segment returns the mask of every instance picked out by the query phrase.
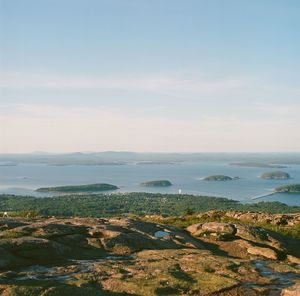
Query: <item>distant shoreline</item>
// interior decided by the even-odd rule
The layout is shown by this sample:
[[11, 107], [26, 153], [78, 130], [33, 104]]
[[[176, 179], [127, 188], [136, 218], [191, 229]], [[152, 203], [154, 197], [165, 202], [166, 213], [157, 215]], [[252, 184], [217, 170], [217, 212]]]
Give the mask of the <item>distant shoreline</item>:
[[237, 162], [235, 163], [231, 163], [228, 165], [235, 166], [243, 167], [258, 168], [268, 168], [279, 169], [286, 168], [289, 166], [278, 164], [261, 163], [259, 162]]

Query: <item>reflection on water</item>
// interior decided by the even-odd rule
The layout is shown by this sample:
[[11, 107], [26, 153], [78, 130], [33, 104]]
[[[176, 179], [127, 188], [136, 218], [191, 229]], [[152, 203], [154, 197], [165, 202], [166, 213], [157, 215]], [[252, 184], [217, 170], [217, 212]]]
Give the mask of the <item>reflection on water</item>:
[[282, 289], [290, 286], [294, 284], [295, 280], [299, 280], [300, 279], [300, 275], [296, 273], [288, 272], [276, 272], [274, 271], [270, 268], [268, 266], [271, 262], [272, 261], [262, 260], [253, 260], [252, 263], [261, 276], [269, 278], [271, 280], [270, 283], [264, 284], [259, 284], [255, 282], [246, 282], [244, 285], [248, 287], [257, 288], [267, 288], [268, 290], [268, 294], [263, 294], [266, 295], [278, 296], [282, 295], [281, 293]]
[[158, 231], [154, 233], [154, 236], [157, 238], [166, 238], [170, 237], [170, 233], [165, 231]]

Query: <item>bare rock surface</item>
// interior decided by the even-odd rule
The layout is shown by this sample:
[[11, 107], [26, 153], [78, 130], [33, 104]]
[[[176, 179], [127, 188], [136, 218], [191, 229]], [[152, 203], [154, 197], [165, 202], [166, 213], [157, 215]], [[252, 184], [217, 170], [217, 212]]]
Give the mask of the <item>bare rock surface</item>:
[[240, 295], [295, 295], [298, 288], [297, 283], [300, 279], [299, 257], [297, 253], [290, 253], [289, 247], [285, 245], [285, 238], [267, 230], [237, 222], [212, 221], [192, 224], [185, 229], [170, 225], [127, 218], [66, 218], [62, 219], [56, 218], [20, 219], [9, 218], [0, 220], [2, 227], [0, 231], [0, 295], [32, 296], [47, 295], [141, 295], [145, 296], [160, 295], [217, 295], [221, 296]]
[[[276, 260], [281, 257], [286, 258], [288, 252], [283, 243], [266, 230], [256, 227], [245, 225], [238, 223], [212, 222], [211, 222], [201, 224], [201, 223], [191, 225], [186, 229], [194, 236], [199, 237], [207, 241], [209, 238], [213, 238], [218, 241], [222, 241], [231, 240], [231, 243], [226, 245], [234, 248], [236, 244], [242, 249], [243, 249], [250, 255], [262, 256], [269, 259]], [[298, 258], [292, 256], [290, 261], [296, 262]]]
[[275, 225], [294, 225], [300, 222], [300, 213], [282, 214], [274, 214], [255, 212], [230, 211], [222, 211], [212, 210], [212, 211], [201, 213], [197, 216], [200, 218], [221, 218], [225, 217], [232, 218], [247, 222], [251, 222], [256, 223], [260, 222], [267, 223]]
[[[16, 227], [0, 232], [0, 249], [4, 250], [0, 255], [0, 263], [2, 267], [10, 267], [17, 264], [15, 258], [20, 257], [19, 261], [21, 265], [26, 261], [31, 262], [33, 264], [41, 262], [53, 261], [83, 257], [84, 258], [102, 257], [110, 252], [114, 253], [122, 252], [131, 253], [146, 249], [177, 249], [186, 247], [201, 248], [201, 243], [183, 230], [172, 227], [168, 227], [152, 223], [129, 219], [97, 219], [91, 220], [76, 218], [78, 219], [46, 219], [34, 221], [31, 223], [25, 221], [20, 227], [18, 222], [14, 224]], [[158, 238], [154, 235], [158, 232], [165, 234]]]
[[262, 256], [266, 258], [274, 260], [278, 259], [278, 257], [277, 253], [273, 250], [269, 248], [265, 247], [261, 247], [253, 246], [254, 247], [249, 247], [247, 250], [248, 253], [254, 255]]
[[283, 296], [300, 296], [300, 284], [296, 284], [288, 288], [283, 289], [282, 293], [280, 294]]

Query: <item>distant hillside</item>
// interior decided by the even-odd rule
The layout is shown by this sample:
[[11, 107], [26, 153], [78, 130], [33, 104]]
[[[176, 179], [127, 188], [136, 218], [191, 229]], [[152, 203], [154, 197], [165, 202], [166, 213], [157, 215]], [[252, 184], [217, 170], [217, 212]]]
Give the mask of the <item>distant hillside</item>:
[[285, 168], [288, 166], [277, 164], [273, 164], [257, 162], [238, 162], [236, 163], [232, 163], [229, 165], [236, 166], [245, 167], [262, 168]]
[[115, 151], [108, 151], [106, 152], [79, 152], [60, 154], [41, 152], [30, 154], [0, 154], [0, 162], [24, 163], [58, 165], [110, 165], [125, 164], [129, 162], [168, 163], [191, 161], [225, 161], [234, 165], [271, 168], [280, 168], [285, 167], [286, 164], [300, 164], [300, 153], [153, 153], [143, 153]]

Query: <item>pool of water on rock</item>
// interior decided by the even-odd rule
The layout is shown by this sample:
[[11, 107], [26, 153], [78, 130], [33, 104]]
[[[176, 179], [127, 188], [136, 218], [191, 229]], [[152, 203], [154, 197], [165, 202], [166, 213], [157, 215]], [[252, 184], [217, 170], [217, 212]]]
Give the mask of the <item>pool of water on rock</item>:
[[280, 296], [281, 294], [282, 289], [286, 288], [293, 285], [294, 284], [294, 280], [298, 279], [299, 280], [300, 279], [300, 275], [295, 273], [289, 272], [278, 272], [274, 271], [270, 268], [268, 266], [271, 262], [272, 261], [264, 260], [253, 260], [252, 263], [260, 275], [267, 278], [271, 281], [269, 284], [263, 284], [261, 285], [254, 282], [248, 282], [244, 284], [246, 286], [250, 288], [266, 288], [268, 292], [268, 294], [264, 294], [264, 295], [275, 296]]

